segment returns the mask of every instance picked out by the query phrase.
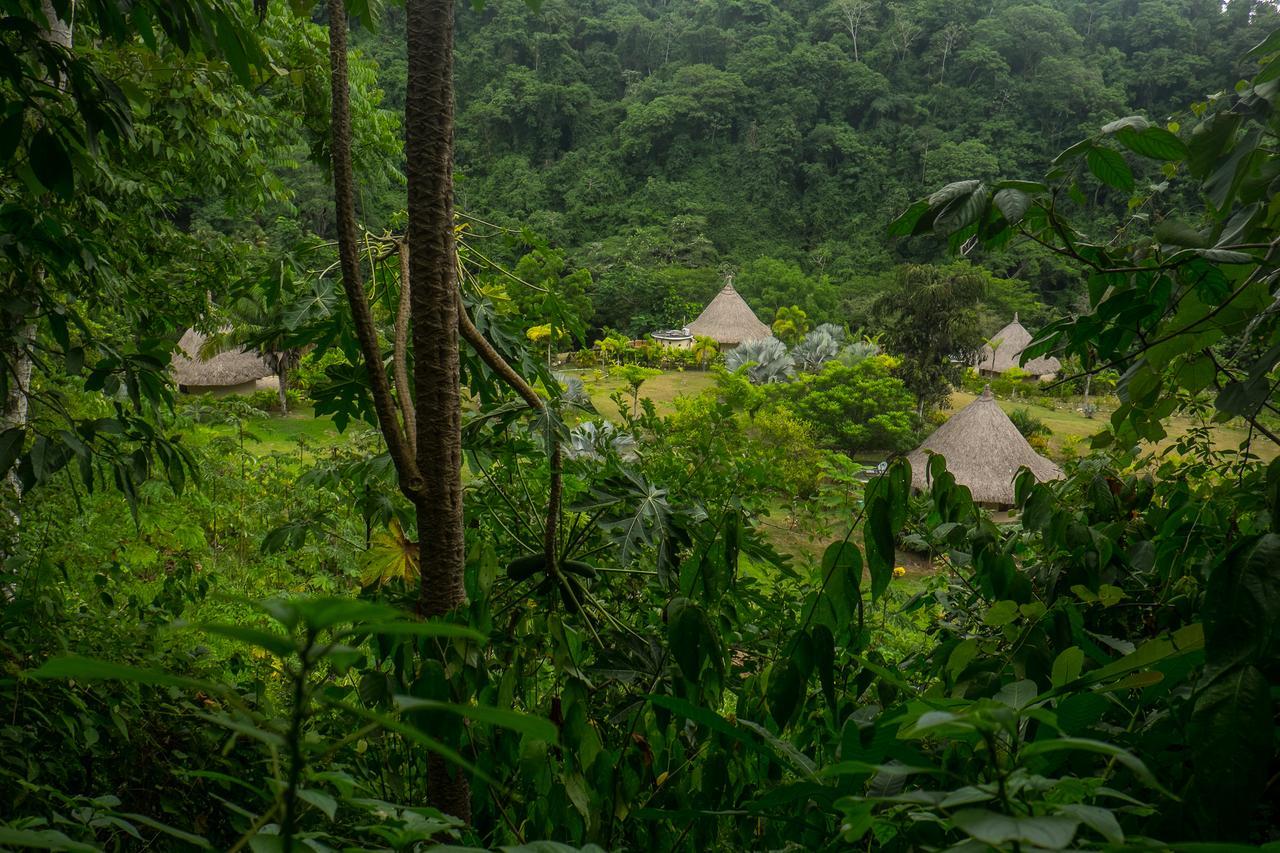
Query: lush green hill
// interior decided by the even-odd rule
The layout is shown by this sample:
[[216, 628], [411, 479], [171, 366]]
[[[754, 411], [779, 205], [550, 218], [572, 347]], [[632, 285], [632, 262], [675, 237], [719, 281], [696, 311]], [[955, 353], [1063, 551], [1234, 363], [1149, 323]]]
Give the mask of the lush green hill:
[[[722, 265], [738, 268], [738, 286], [769, 315], [782, 300], [799, 302], [825, 318], [856, 322], [880, 275], [900, 259], [933, 260], [939, 249], [931, 241], [894, 248], [884, 237], [884, 224], [913, 197], [957, 177], [1038, 176], [1056, 152], [1110, 118], [1139, 112], [1162, 121], [1187, 104], [1235, 84], [1239, 57], [1280, 19], [1272, 4], [1205, 0], [1068, 0], [1064, 2], [907, 0], [893, 4], [848, 0], [834, 2], [549, 0], [535, 13], [519, 0], [496, 0], [458, 14], [458, 157], [460, 199], [467, 210], [503, 223], [530, 227], [570, 250], [571, 264], [589, 267], [596, 279], [596, 322], [638, 332], [682, 319], [716, 287]], [[1069, 304], [1075, 274], [1025, 245], [981, 260], [998, 274], [1026, 279], [1052, 304]], [[401, 44], [402, 11], [388, 9], [374, 51], [384, 59], [383, 84], [393, 109], [402, 102], [403, 62], [393, 48]]]

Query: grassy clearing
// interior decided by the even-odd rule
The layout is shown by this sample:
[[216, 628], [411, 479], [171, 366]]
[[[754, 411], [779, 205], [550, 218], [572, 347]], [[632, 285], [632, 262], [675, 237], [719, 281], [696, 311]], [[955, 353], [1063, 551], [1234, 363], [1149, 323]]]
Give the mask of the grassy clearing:
[[[345, 433], [340, 433], [329, 418], [316, 416], [311, 407], [298, 407], [285, 416], [263, 413], [261, 417], [244, 420], [243, 424], [245, 448], [259, 454], [282, 453], [296, 453], [302, 448], [305, 456], [347, 442], [352, 432], [366, 428], [363, 423], [352, 424]], [[203, 446], [217, 439], [237, 439], [237, 428], [235, 424], [201, 424], [194, 429], [190, 436], [194, 445]]]
[[[1025, 409], [1044, 423], [1052, 432], [1048, 442], [1053, 454], [1060, 454], [1064, 447], [1074, 444], [1081, 455], [1088, 454], [1088, 439], [1105, 427], [1114, 408], [1102, 404], [1091, 420], [1068, 406], [1075, 406], [1075, 400], [1063, 400], [1061, 409], [1051, 408], [1027, 401], [997, 399], [997, 404], [1007, 413], [1017, 409]], [[1237, 449], [1247, 438], [1247, 430], [1234, 425], [1216, 425], [1214, 429], [1216, 447], [1223, 449]], [[1169, 446], [1192, 426], [1197, 424], [1190, 418], [1176, 417], [1170, 419], [1168, 425], [1170, 436], [1155, 446], [1160, 448]], [[974, 400], [975, 395], [962, 391], [954, 391], [950, 398], [949, 414], [956, 412]], [[1278, 450], [1267, 441], [1254, 443], [1254, 452], [1264, 459], [1275, 458]]]
[[[669, 371], [645, 382], [640, 388], [640, 398], [652, 400], [659, 415], [670, 414], [674, 408], [674, 401], [681, 396], [696, 395], [713, 386], [715, 381], [715, 375], [708, 371]], [[616, 391], [621, 391], [629, 401], [630, 393], [626, 383], [619, 379], [609, 376], [606, 370], [600, 369], [565, 371], [582, 379], [595, 407], [602, 415], [611, 419], [618, 419], [618, 408], [609, 397]]]

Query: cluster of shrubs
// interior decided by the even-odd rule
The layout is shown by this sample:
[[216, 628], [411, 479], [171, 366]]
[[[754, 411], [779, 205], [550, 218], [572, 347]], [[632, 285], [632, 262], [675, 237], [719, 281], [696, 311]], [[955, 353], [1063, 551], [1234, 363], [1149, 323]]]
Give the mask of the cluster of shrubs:
[[[1085, 389], [1083, 381], [1075, 379], [1063, 382], [1041, 382], [1033, 375], [1019, 368], [1013, 368], [997, 376], [982, 376], [972, 369], [967, 371], [962, 386], [964, 391], [977, 395], [989, 386], [995, 396], [1005, 399], [1022, 400], [1049, 408], [1061, 408], [1065, 401], [1073, 401], [1082, 395]], [[1088, 389], [1092, 397], [1102, 397], [1114, 392], [1118, 376], [1114, 371], [1104, 371], [1091, 377]]]
[[588, 368], [629, 365], [666, 370], [708, 369], [722, 362], [720, 351], [714, 340], [707, 338], [696, 338], [694, 346], [689, 348], [672, 346], [647, 338], [643, 340], [633, 340], [618, 332], [606, 329], [605, 335], [591, 346], [569, 354], [567, 361], [575, 367]]

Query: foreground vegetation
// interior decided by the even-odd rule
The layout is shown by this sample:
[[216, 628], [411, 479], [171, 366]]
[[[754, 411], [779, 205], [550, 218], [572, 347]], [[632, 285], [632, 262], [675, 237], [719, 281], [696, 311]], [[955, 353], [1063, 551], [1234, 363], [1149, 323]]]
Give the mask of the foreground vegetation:
[[[588, 15], [549, 5], [531, 34], [523, 11], [499, 4], [484, 12], [511, 37], [483, 51], [446, 1], [405, 4], [404, 88], [347, 43], [349, 23], [374, 17], [374, 3], [244, 4], [231, 0], [14, 2], [0, 37], [3, 308], [0, 550], [0, 847], [65, 850], [770, 849], [1251, 849], [1276, 843], [1280, 465], [1258, 449], [1278, 445], [1277, 170], [1280, 32], [1230, 64], [1222, 52], [1275, 19], [1271, 6], [1207, 4], [1177, 12], [1068, 9], [1102, 43], [1125, 47], [1116, 99], [1070, 18], [1047, 7], [995, 4], [922, 48], [923, 7], [782, 9], [741, 2]], [[686, 396], [651, 366], [606, 354], [601, 306], [636, 321], [685, 292], [613, 275], [596, 282], [554, 246], [511, 223], [560, 211], [581, 239], [619, 247], [588, 220], [691, 222], [630, 209], [640, 184], [684, 207], [641, 171], [620, 182], [610, 167], [572, 169], [587, 185], [549, 206], [499, 199], [494, 189], [536, 189], [539, 177], [502, 154], [502, 107], [533, 97], [510, 142], [550, 160], [583, 121], [578, 158], [645, 156], [723, 185], [722, 172], [797, 194], [738, 210], [801, 210], [808, 199], [841, 209], [861, 190], [898, 209], [889, 245], [930, 255], [949, 245], [966, 261], [902, 264], [863, 294], [824, 283], [816, 307], [773, 298], [775, 339], [733, 351]], [[997, 520], [932, 456], [925, 495], [900, 457], [871, 475], [851, 455], [911, 447], [960, 383], [988, 316], [1030, 295], [1000, 259], [1024, 250], [1052, 260], [1064, 298], [1025, 355], [1059, 354], [1069, 393], [1107, 393], [1105, 418], [1059, 482], [1017, 475], [1015, 514]], [[950, 164], [963, 174], [908, 206], [905, 179], [892, 191], [844, 170], [887, 157], [817, 154], [790, 165], [807, 187], [755, 167], [794, 108], [830, 103], [889, 117], [868, 128], [830, 127], [833, 138], [890, 151], [928, 96], [899, 97], [875, 75], [933, 80], [968, 71], [969, 117], [1022, 153], [1004, 165], [1038, 171], [1037, 151], [1071, 141], [1077, 119], [1138, 99], [1155, 109], [1188, 85], [1202, 98], [1170, 122], [1131, 116], [1093, 124], [1036, 179], [993, 180], [994, 165], [969, 146]], [[289, 418], [265, 419], [250, 400], [176, 397], [165, 367], [180, 332], [193, 322], [264, 354], [296, 395]], [[827, 63], [812, 79], [868, 84], [806, 100], [777, 45], [864, 15], [849, 33], [854, 59], [808, 43], [786, 56]], [[459, 32], [463, 121], [495, 133], [459, 135], [462, 172], [511, 220], [454, 213], [453, 35]], [[619, 109], [574, 82], [579, 50], [618, 72], [655, 64], [674, 55], [703, 60], [632, 81]], [[595, 390], [552, 367], [563, 341], [606, 359]], [[473, 94], [487, 61], [509, 54], [532, 60], [536, 74], [502, 78], [487, 105]], [[1216, 36], [1180, 57], [1143, 49], [1159, 23]], [[646, 309], [586, 304], [593, 288], [653, 295]], [[706, 278], [706, 258], [672, 262], [662, 281]], [[1233, 66], [1250, 76], [1229, 95], [1198, 90]], [[994, 97], [1040, 105], [1016, 122], [984, 107]], [[693, 109], [666, 82], [725, 97]], [[739, 219], [725, 217], [725, 244], [750, 245]], [[626, 134], [594, 136], [620, 108]], [[539, 87], [537, 74], [565, 72], [565, 90]], [[775, 223], [797, 250], [805, 228]], [[907, 548], [932, 572], [899, 566]], [[1018, 428], [1042, 439], [1031, 409]]]

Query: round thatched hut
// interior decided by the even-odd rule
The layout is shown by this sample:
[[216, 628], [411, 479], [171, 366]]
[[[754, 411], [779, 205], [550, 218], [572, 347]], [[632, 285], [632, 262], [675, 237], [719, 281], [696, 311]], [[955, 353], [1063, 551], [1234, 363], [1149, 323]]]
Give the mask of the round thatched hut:
[[245, 393], [265, 389], [276, 389], [277, 382], [274, 372], [257, 353], [245, 350], [230, 350], [202, 359], [200, 352], [206, 341], [206, 336], [189, 328], [179, 341], [179, 347], [171, 362], [171, 370], [175, 381], [183, 391], [194, 393]]
[[686, 329], [694, 336], [710, 337], [718, 343], [722, 351], [744, 342], [770, 337], [772, 333], [769, 327], [760, 321], [730, 281], [695, 320]]
[[1052, 379], [1061, 369], [1061, 362], [1053, 356], [1042, 356], [1030, 360], [1024, 365], [1019, 364], [1021, 354], [1032, 341], [1032, 334], [1020, 323], [1016, 311], [1013, 320], [992, 337], [995, 347], [985, 343], [979, 353], [976, 366], [980, 375], [997, 376], [1013, 368], [1019, 368], [1042, 380]]
[[1010, 506], [1014, 503], [1014, 477], [1025, 465], [1040, 482], [1061, 479], [1064, 473], [1058, 466], [1035, 451], [997, 404], [988, 386], [979, 397], [944, 423], [907, 457], [912, 467], [913, 488], [928, 490], [928, 452], [942, 455], [958, 483], [969, 487], [974, 500], [983, 504]]

